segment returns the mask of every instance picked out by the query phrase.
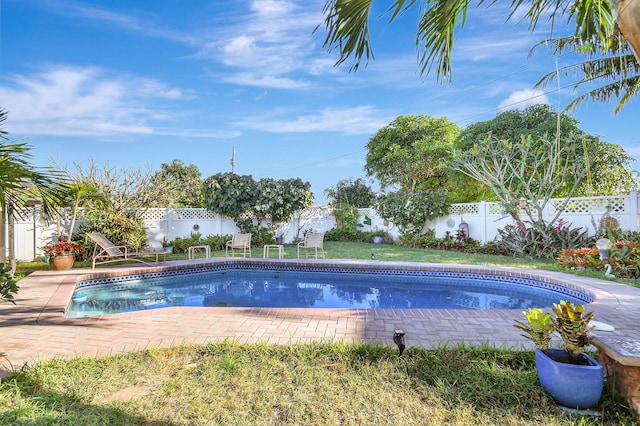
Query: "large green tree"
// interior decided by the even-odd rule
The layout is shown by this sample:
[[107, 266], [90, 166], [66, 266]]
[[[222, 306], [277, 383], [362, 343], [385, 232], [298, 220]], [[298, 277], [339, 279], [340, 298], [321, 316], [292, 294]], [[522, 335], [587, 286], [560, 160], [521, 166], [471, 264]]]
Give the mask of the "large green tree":
[[[520, 18], [528, 22], [531, 30], [535, 29], [540, 19], [554, 21], [565, 21], [575, 27], [573, 35], [581, 42], [580, 53], [587, 49], [608, 51], [613, 38], [619, 33], [630, 43], [638, 60], [640, 53], [640, 9], [637, 5], [637, 0], [577, 0], [571, 1], [549, 0], [535, 0], [528, 2], [521, 0], [511, 0], [508, 20]], [[422, 75], [428, 74], [434, 67], [438, 79], [443, 82], [451, 82], [451, 57], [455, 40], [455, 31], [464, 25], [471, 2], [467, 0], [394, 0], [389, 8], [390, 23], [413, 7], [419, 5], [419, 18], [415, 45], [419, 50], [419, 67]], [[338, 65], [353, 57], [352, 70], [356, 70], [362, 60], [367, 61], [374, 56], [369, 35], [369, 17], [373, 0], [327, 0], [323, 11], [325, 16], [324, 26], [327, 32], [324, 46], [330, 51], [337, 49], [340, 55]], [[498, 2], [479, 0], [475, 4], [490, 6]]]
[[375, 204], [377, 195], [373, 189], [361, 178], [353, 179], [352, 177], [347, 179], [343, 179], [338, 181], [335, 186], [325, 189], [324, 193], [328, 199], [331, 205], [350, 205], [359, 208], [364, 208], [373, 206]]
[[140, 250], [144, 249], [146, 242], [146, 233], [142, 218], [150, 207], [158, 205], [165, 195], [165, 188], [154, 180], [154, 175], [150, 169], [143, 171], [139, 169], [121, 169], [107, 165], [98, 166], [92, 159], [85, 165], [75, 164], [76, 170], [74, 174], [69, 173], [75, 181], [82, 185], [80, 188], [90, 189], [94, 194], [83, 201], [86, 205], [84, 218], [90, 223], [83, 227], [84, 231], [94, 231], [101, 232], [116, 245], [125, 245]]
[[383, 189], [390, 186], [396, 186], [403, 190], [411, 191], [425, 189], [438, 190], [446, 185], [447, 175], [447, 165], [453, 153], [453, 144], [460, 128], [443, 117], [437, 118], [423, 115], [413, 116], [399, 117], [372, 136], [366, 146], [367, 150], [365, 169], [367, 175], [378, 179]]
[[238, 220], [244, 214], [250, 213], [255, 205], [255, 201], [259, 194], [259, 190], [255, 181], [251, 175], [239, 175], [230, 172], [214, 174], [204, 180], [203, 190], [205, 206], [209, 210], [224, 216]]
[[161, 169], [154, 174], [153, 179], [156, 184], [164, 188], [163, 198], [157, 201], [157, 207], [195, 208], [199, 208], [204, 206], [202, 191], [202, 182], [201, 173], [197, 166], [192, 164], [187, 166], [180, 160], [175, 159], [170, 163], [161, 163]]
[[310, 182], [304, 182], [298, 178], [275, 180], [271, 178], [264, 178], [257, 182], [258, 192], [254, 205], [253, 211], [259, 220], [270, 219], [272, 228], [291, 219], [294, 213], [302, 210], [312, 204], [313, 200], [313, 195], [310, 189], [311, 187]]
[[203, 192], [206, 208], [214, 212], [233, 219], [238, 227], [246, 231], [253, 227], [253, 218], [260, 225], [266, 226], [266, 218], [271, 220], [269, 227], [273, 228], [279, 223], [288, 221], [294, 213], [310, 206], [313, 200], [313, 195], [310, 189], [310, 183], [304, 182], [300, 179], [290, 179], [276, 180], [269, 178], [265, 178], [257, 182], [249, 175], [237, 175], [233, 173], [228, 172], [216, 174], [205, 179]]
[[[461, 132], [455, 144], [457, 151], [464, 152], [486, 140], [486, 136], [490, 135], [499, 140], [507, 140], [515, 143], [523, 137], [531, 137], [531, 143], [540, 145], [535, 149], [544, 150], [547, 141], [576, 144], [572, 149], [576, 156], [572, 160], [585, 169], [586, 174], [585, 178], [574, 191], [574, 196], [614, 195], [637, 189], [637, 182], [630, 170], [633, 160], [620, 145], [603, 142], [596, 136], [591, 135], [579, 129], [579, 121], [565, 114], [558, 115], [549, 105], [535, 105], [522, 110], [510, 110], [499, 114], [493, 119], [473, 124]], [[468, 177], [453, 172], [449, 180], [453, 183], [451, 191], [458, 191], [456, 202], [468, 202], [486, 195], [487, 185], [482, 181], [470, 181]], [[559, 188], [554, 195], [560, 197], [566, 195], [567, 189]]]
[[[474, 179], [483, 182], [490, 187], [506, 212], [512, 216], [516, 222], [520, 222], [520, 214], [525, 212], [533, 223], [542, 221], [545, 209], [551, 198], [561, 192], [565, 193], [565, 203], [574, 195], [581, 182], [585, 179], [589, 165], [575, 159], [580, 156], [582, 135], [578, 134], [564, 135], [559, 144], [545, 136], [540, 137], [524, 136], [514, 141], [500, 139], [492, 135], [486, 135], [483, 140], [464, 152], [457, 152], [452, 163], [452, 167]], [[565, 205], [556, 205], [556, 216], [549, 221], [552, 226], [562, 213]]]

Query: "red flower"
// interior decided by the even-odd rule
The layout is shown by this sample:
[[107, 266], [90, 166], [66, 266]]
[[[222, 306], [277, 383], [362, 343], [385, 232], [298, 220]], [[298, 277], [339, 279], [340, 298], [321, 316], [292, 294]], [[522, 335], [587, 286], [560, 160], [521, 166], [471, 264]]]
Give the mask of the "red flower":
[[57, 243], [53, 245], [48, 245], [43, 247], [43, 250], [51, 255], [58, 255], [70, 253], [73, 253], [79, 256], [84, 256], [86, 252], [83, 246], [79, 244], [70, 243], [66, 237], [59, 237]]

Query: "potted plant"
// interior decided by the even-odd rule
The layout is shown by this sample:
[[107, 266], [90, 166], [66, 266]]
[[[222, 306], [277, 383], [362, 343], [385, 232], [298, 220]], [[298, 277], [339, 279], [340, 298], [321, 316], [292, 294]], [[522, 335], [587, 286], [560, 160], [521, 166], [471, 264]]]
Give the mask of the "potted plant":
[[50, 267], [54, 270], [66, 270], [71, 269], [75, 260], [76, 256], [81, 257], [85, 257], [86, 251], [82, 245], [70, 242], [67, 237], [61, 236], [58, 239], [56, 244], [43, 246], [43, 250], [48, 254]]
[[[532, 308], [524, 312], [527, 322], [516, 321], [515, 327], [525, 332], [523, 336], [533, 341], [536, 345], [536, 366], [541, 385], [554, 399], [557, 403], [566, 407], [578, 409], [585, 409], [597, 404], [601, 396], [604, 380], [603, 367], [599, 362], [584, 352], [584, 348], [589, 342], [589, 333], [594, 327], [588, 325], [593, 318], [593, 312], [584, 313], [584, 306], [580, 304], [576, 305], [569, 301], [563, 301], [553, 306], [553, 316], [538, 308]], [[555, 349], [549, 348], [552, 332], [557, 332], [562, 339], [564, 349]]]
[[163, 251], [166, 253], [173, 253], [173, 244], [167, 240], [166, 236], [164, 236], [162, 242]]

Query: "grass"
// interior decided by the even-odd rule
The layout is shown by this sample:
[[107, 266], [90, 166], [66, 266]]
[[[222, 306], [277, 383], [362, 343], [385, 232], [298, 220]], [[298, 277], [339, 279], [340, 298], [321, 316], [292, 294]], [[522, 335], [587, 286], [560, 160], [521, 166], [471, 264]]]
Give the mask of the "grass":
[[[406, 248], [395, 245], [349, 242], [325, 242], [324, 245], [327, 259], [345, 259], [366, 260], [371, 259], [372, 253], [376, 260], [385, 261], [420, 262], [460, 264], [470, 264], [535, 268], [559, 271], [563, 270], [552, 261], [540, 259], [527, 259], [514, 257], [467, 253], [439, 250]], [[45, 262], [19, 262], [17, 272], [26, 275], [37, 270], [47, 270], [50, 266]], [[285, 258], [292, 259], [297, 258], [296, 245], [285, 245]], [[188, 256], [184, 253], [168, 254], [166, 260], [186, 260]], [[262, 257], [262, 247], [253, 247], [252, 252], [253, 257]], [[91, 262], [75, 262], [74, 268], [91, 267]], [[225, 257], [225, 251], [211, 251], [211, 257]], [[271, 256], [276, 255], [273, 250]]]
[[[590, 270], [576, 271], [569, 270], [558, 265], [554, 261], [541, 259], [511, 257], [428, 249], [417, 249], [401, 247], [396, 245], [349, 242], [324, 242], [327, 259], [345, 259], [366, 260], [371, 259], [373, 253], [375, 260], [386, 261], [419, 262], [459, 264], [468, 264], [494, 266], [519, 267], [563, 272], [603, 279], [607, 279], [603, 272]], [[17, 274], [24, 276], [34, 271], [41, 270], [49, 270], [47, 262], [18, 262]], [[296, 245], [285, 245], [285, 258], [292, 259], [297, 258]], [[167, 260], [185, 260], [189, 257], [185, 252], [167, 255]], [[640, 280], [615, 278], [615, 281], [635, 286], [640, 288]], [[254, 247], [251, 254], [255, 257], [262, 257], [262, 247]], [[92, 262], [76, 262], [73, 268], [90, 267]], [[225, 257], [225, 251], [211, 251], [211, 257]]]
[[[560, 410], [538, 384], [533, 353], [483, 347], [441, 347], [436, 349], [408, 348], [401, 357], [393, 347], [358, 343], [329, 342], [289, 345], [243, 345], [233, 341], [150, 350], [103, 358], [78, 358], [42, 362], [28, 369], [18, 369], [0, 382], [0, 425], [121, 425], [359, 425], [364, 424], [497, 425], [637, 425], [627, 404], [606, 389], [598, 407], [599, 416], [573, 414]], [[327, 258], [370, 259], [373, 252], [377, 260], [498, 265], [560, 270], [554, 263], [548, 261], [403, 248], [389, 245], [326, 242]], [[49, 267], [41, 263], [18, 264], [22, 274]], [[287, 258], [295, 257], [295, 246], [286, 246]], [[169, 259], [187, 258], [177, 253]]]
[[426, 350], [412, 346], [401, 357], [389, 347], [365, 344], [321, 343], [273, 346], [263, 345], [243, 345], [228, 341], [202, 346], [184, 346], [162, 350], [151, 350], [107, 358], [77, 358], [65, 361], [49, 361], [38, 365], [29, 371], [14, 373], [10, 379], [3, 380], [0, 389], [0, 424], [23, 425], [102, 425], [106, 424], [139, 425], [364, 425], [418, 424], [441, 425], [632, 425], [635, 421], [625, 404], [606, 392], [599, 407], [601, 417], [575, 415], [559, 410], [537, 383], [533, 353], [484, 348], [463, 347]]

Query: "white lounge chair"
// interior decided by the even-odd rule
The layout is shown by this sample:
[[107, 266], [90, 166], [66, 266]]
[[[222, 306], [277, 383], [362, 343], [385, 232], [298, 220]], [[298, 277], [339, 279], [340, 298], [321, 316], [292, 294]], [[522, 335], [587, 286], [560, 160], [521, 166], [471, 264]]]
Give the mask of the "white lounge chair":
[[232, 236], [232, 240], [228, 241], [227, 240], [225, 253], [227, 258], [229, 253], [229, 248], [231, 251], [232, 257], [235, 257], [235, 250], [239, 250], [242, 249], [242, 256], [247, 258], [247, 251], [251, 258], [251, 233], [237, 233]]
[[300, 249], [303, 249], [307, 258], [309, 257], [309, 250], [313, 250], [313, 254], [316, 259], [318, 259], [319, 253], [324, 259], [325, 253], [323, 247], [324, 233], [307, 232], [304, 241], [298, 244], [297, 247], [298, 258], [300, 258]]
[[164, 255], [164, 260], [166, 260], [166, 252], [133, 252], [126, 246], [116, 246], [102, 234], [97, 232], [90, 232], [85, 235], [95, 243], [95, 245], [92, 256], [92, 269], [95, 269], [96, 264], [101, 264], [122, 261], [132, 261], [147, 264], [151, 264], [139, 258], [144, 257], [155, 256], [155, 262], [157, 263], [160, 255]]

